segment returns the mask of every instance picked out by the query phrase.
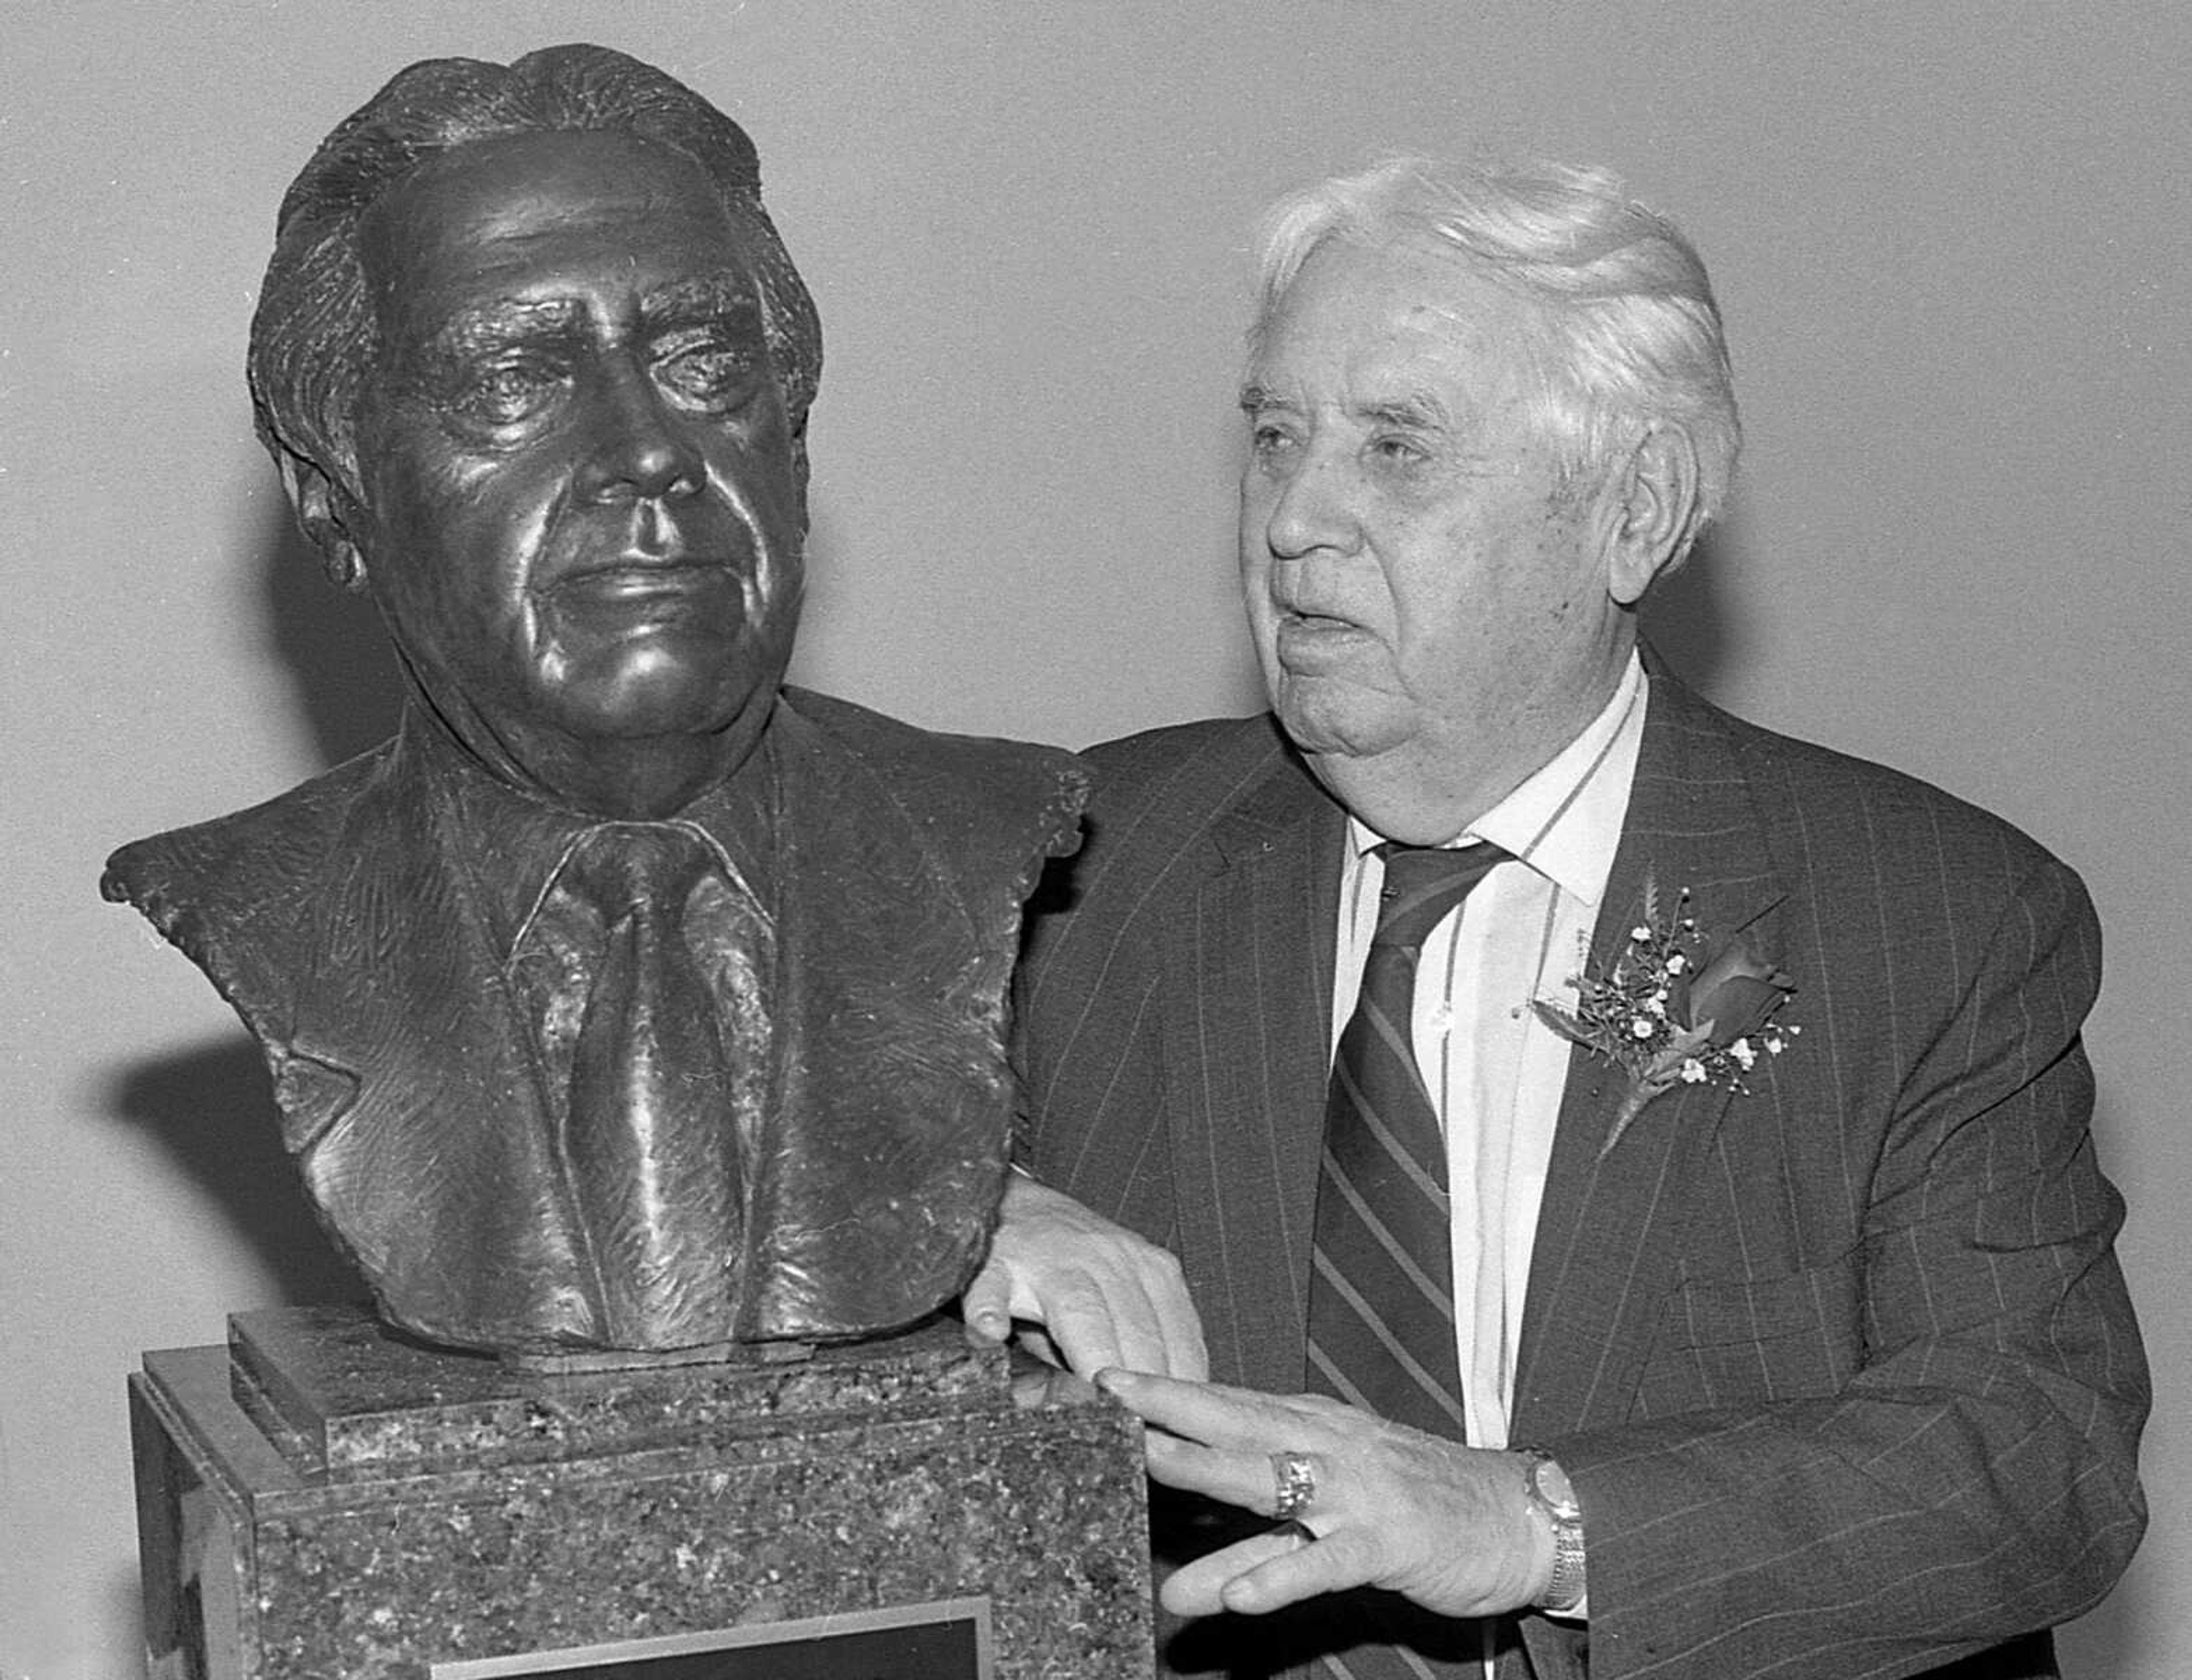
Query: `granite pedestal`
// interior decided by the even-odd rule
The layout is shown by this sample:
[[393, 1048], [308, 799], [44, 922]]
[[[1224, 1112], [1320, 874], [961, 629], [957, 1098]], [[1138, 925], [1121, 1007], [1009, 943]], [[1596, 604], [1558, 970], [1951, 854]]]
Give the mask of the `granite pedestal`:
[[969, 1351], [950, 1323], [780, 1363], [705, 1363], [640, 1370], [531, 1372], [394, 1340], [361, 1310], [311, 1308], [237, 1316], [227, 1346], [151, 1352], [130, 1385], [150, 1673], [156, 1680], [760, 1680], [1145, 1679], [1152, 1671], [1146, 1517], [1138, 1422], [1093, 1391], [1015, 1398], [1003, 1352]]

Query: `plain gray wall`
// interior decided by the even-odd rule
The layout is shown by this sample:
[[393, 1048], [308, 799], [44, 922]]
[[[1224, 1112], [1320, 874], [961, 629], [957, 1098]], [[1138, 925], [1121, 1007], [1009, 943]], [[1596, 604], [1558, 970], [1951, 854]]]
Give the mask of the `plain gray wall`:
[[1230, 574], [1246, 231], [1276, 191], [1388, 150], [1507, 147], [1611, 164], [1687, 225], [1709, 255], [1729, 320], [1751, 444], [1733, 517], [1653, 616], [1661, 643], [1719, 699], [1767, 723], [1890, 761], [2007, 814], [2085, 871], [2109, 929], [2109, 982], [2092, 1026], [2104, 1147], [2133, 1204], [2123, 1247], [2166, 1397], [2146, 1459], [2157, 1524], [2129, 1585], [2068, 1636], [2074, 1673], [2158, 1680], [2192, 1674], [2192, 1630], [2173, 1591], [2192, 1579], [2192, 1445], [2178, 1400], [2192, 1386], [2186, 963], [2192, 961], [2186, 580], [2192, 10], [2178, 3], [1547, 4], [1544, 0], [1170, 0], [892, 5], [867, 0], [443, 5], [429, 0], [0, 7], [0, 577], [5, 577], [5, 1019], [0, 1083], [0, 1680], [107, 1680], [136, 1671], [134, 1539], [122, 1384], [142, 1348], [218, 1341], [227, 1311], [351, 1292], [283, 1174], [263, 1082], [241, 1032], [197, 971], [94, 892], [100, 860], [118, 842], [265, 797], [385, 733], [394, 693], [370, 612], [327, 591], [300, 553], [251, 431], [240, 372], [247, 319], [282, 189], [323, 132], [410, 59], [600, 39], [682, 75], [751, 128], [777, 217], [822, 306], [829, 355], [814, 428], [815, 583], [800, 660], [805, 678], [928, 723], [1074, 743], [1251, 703]]

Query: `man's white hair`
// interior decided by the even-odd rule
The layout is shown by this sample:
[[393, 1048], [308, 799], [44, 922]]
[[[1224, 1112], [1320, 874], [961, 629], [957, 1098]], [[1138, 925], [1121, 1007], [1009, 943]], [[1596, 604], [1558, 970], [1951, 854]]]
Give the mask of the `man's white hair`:
[[1272, 207], [1259, 234], [1259, 300], [1252, 351], [1304, 262], [1321, 243], [1339, 237], [1379, 249], [1408, 242], [1450, 249], [1475, 272], [1527, 300], [1541, 329], [1522, 350], [1538, 390], [1535, 415], [1572, 478], [1610, 466], [1654, 424], [1679, 423], [1698, 450], [1700, 474], [1695, 534], [1723, 506], [1739, 448], [1740, 431], [1721, 322], [1700, 256], [1675, 225], [1631, 199], [1612, 174], [1541, 163], [1482, 163], [1443, 167], [1420, 157], [1397, 157], [1293, 194]]

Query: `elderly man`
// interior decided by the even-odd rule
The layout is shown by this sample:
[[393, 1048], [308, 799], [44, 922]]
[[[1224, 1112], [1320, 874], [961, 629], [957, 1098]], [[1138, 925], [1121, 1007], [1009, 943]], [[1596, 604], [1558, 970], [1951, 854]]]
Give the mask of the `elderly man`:
[[1179, 1664], [1355, 1676], [2035, 1676], [2055, 1671], [2046, 1631], [2106, 1592], [2143, 1530], [2134, 1448], [2148, 1402], [2141, 1347], [2111, 1249], [2121, 1203], [2094, 1163], [2081, 1023], [2098, 986], [2098, 929], [2077, 878], [2007, 825], [1907, 777], [1752, 728], [1708, 706], [1637, 648], [1634, 609], [1721, 506], [1738, 441], [1720, 320], [1695, 252], [1605, 176], [1550, 168], [1452, 173], [1403, 162], [1304, 193], [1272, 218], [1247, 380], [1240, 551], [1248, 617], [1275, 715], [1166, 729], [1095, 750], [1100, 780], [1069, 906], [1036, 927], [1019, 986], [1027, 1122], [994, 1258], [965, 1301], [975, 1332], [1025, 1322], [1147, 1420], [1155, 1480], [1268, 1519], [1170, 1575], [1165, 1603], [1194, 1617]]
[[340, 582], [371, 591], [397, 645], [409, 694], [397, 740], [258, 809], [123, 848], [105, 889], [138, 906], [207, 970], [261, 1042], [308, 1189], [394, 1323], [431, 1340], [530, 1357], [636, 1358], [746, 1340], [849, 1336], [909, 1323], [956, 1294], [981, 1255], [1003, 1169], [1009, 1103], [1002, 1020], [1022, 899], [1046, 853], [1071, 845], [1082, 778], [1062, 752], [924, 734], [843, 702], [781, 688], [802, 594], [808, 464], [803, 436], [821, 361], [816, 312], [762, 204], [754, 150], [740, 129], [674, 79], [614, 52], [568, 46], [501, 66], [447, 60], [413, 65], [328, 137], [288, 194], [253, 335], [250, 374], [263, 433], [305, 529]]

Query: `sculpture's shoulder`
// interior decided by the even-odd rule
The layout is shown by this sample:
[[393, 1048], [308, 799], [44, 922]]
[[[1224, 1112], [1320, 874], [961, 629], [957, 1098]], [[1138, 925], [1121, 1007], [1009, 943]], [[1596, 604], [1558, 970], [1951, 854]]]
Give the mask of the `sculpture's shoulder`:
[[1064, 854], [1073, 850], [1088, 786], [1087, 771], [1076, 756], [1060, 748], [1031, 743], [926, 730], [852, 702], [804, 689], [787, 689], [782, 703], [795, 722], [788, 735], [795, 757], [835, 754], [857, 762], [878, 797], [887, 800], [940, 859], [989, 872], [999, 861]]
[[119, 848], [107, 860], [100, 887], [105, 899], [134, 906], [164, 935], [231, 991], [229, 968], [302, 918], [326, 883], [330, 853], [347, 830], [360, 796], [378, 782], [393, 746], [385, 745], [254, 807], [194, 825], [150, 836]]

